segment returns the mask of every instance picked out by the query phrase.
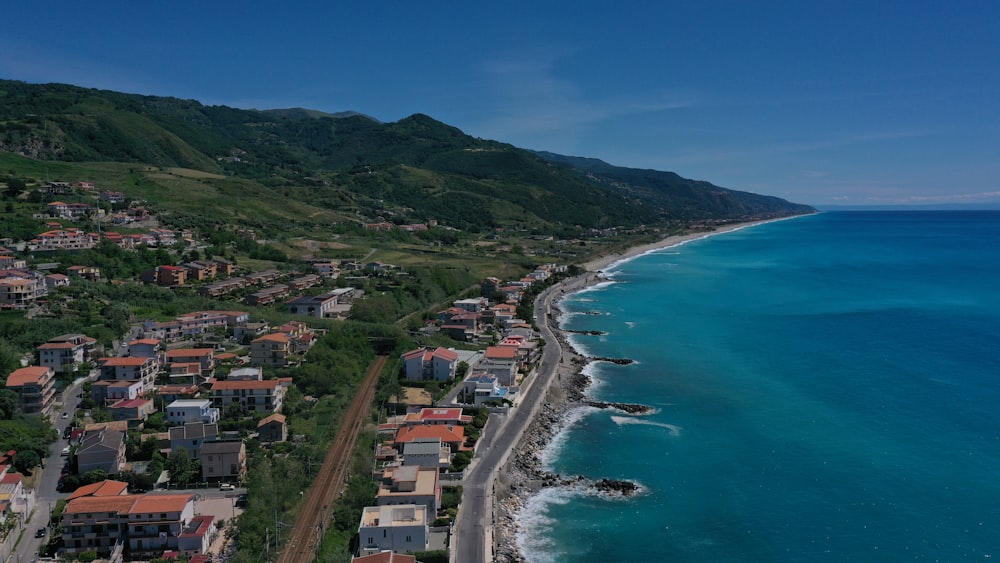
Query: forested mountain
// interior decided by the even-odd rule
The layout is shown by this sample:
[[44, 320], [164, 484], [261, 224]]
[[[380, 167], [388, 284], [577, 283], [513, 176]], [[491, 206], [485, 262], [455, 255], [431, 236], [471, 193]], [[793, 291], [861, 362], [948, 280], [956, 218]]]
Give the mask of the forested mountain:
[[687, 180], [673, 173], [615, 167], [599, 161], [527, 151], [507, 144], [475, 138], [420, 113], [388, 124], [354, 112], [331, 114], [298, 108], [260, 111], [205, 105], [192, 100], [129, 94], [64, 85], [0, 81], [0, 150], [42, 160], [76, 162], [120, 162], [198, 170], [228, 179], [204, 178], [204, 184], [240, 180], [303, 203], [337, 211], [361, 221], [389, 216], [398, 221], [438, 220], [442, 224], [466, 230], [484, 230], [504, 226], [533, 229], [624, 226], [707, 219], [737, 219], [805, 213], [812, 209], [772, 197], [724, 189], [705, 182]]

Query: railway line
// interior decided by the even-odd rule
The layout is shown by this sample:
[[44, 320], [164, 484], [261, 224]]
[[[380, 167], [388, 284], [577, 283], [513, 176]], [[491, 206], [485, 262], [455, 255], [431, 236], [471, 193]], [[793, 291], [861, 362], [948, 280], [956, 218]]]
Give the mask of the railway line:
[[360, 432], [369, 417], [379, 375], [387, 361], [388, 356], [378, 356], [370, 366], [358, 391], [350, 405], [332, 442], [317, 476], [307, 493], [293, 526], [291, 535], [279, 556], [278, 563], [308, 563], [315, 560], [315, 555], [331, 516], [334, 503], [338, 499], [350, 470], [353, 453]]

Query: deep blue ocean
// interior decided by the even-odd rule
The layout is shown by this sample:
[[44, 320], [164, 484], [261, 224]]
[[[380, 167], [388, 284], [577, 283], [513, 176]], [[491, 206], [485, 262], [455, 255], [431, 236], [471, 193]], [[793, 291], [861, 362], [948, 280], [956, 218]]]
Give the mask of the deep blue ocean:
[[563, 328], [606, 331], [607, 335], [571, 337], [587, 355], [636, 359], [635, 365], [591, 364], [586, 371], [595, 379], [590, 395], [605, 400], [648, 404], [657, 410], [643, 417], [590, 408], [575, 409], [571, 423], [546, 451], [547, 468], [562, 474], [635, 480], [645, 489], [637, 498], [612, 499], [565, 489], [547, 489], [530, 501], [522, 517], [519, 543], [531, 562], [675, 561], [969, 561], [1000, 557], [1000, 212], [832, 212], [763, 224], [658, 251], [607, 269], [613, 281], [563, 299]]

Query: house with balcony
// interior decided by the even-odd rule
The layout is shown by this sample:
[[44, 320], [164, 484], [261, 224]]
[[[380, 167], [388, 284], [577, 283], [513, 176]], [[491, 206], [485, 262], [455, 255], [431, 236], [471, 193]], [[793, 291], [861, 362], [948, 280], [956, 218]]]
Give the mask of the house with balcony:
[[107, 407], [108, 412], [113, 420], [127, 421], [130, 429], [137, 428], [141, 426], [152, 413], [156, 412], [153, 400], [148, 399], [136, 398], [134, 399], [123, 399]]
[[244, 411], [259, 412], [280, 412], [286, 388], [281, 380], [269, 380], [257, 381], [253, 380], [239, 381], [227, 381], [213, 382], [210, 396], [213, 406], [223, 411], [231, 405], [238, 404]]
[[451, 451], [456, 453], [463, 450], [472, 449], [465, 446], [466, 439], [464, 426], [428, 425], [419, 425], [411, 427], [403, 426], [397, 432], [393, 444], [397, 451], [401, 453], [406, 443], [431, 439], [439, 439], [442, 444], [447, 444]]
[[459, 399], [466, 404], [473, 404], [476, 406], [481, 406], [490, 402], [499, 403], [508, 398], [508, 389], [500, 386], [497, 376], [484, 372], [476, 372], [468, 376], [463, 382], [462, 392], [459, 395]]
[[154, 357], [111, 357], [109, 358], [101, 358], [98, 362], [101, 379], [107, 381], [137, 381], [143, 383], [140, 393], [148, 391], [153, 389], [155, 378], [158, 368], [158, 363]]
[[426, 506], [415, 504], [365, 507], [359, 525], [359, 555], [363, 556], [377, 554], [386, 550], [404, 554], [427, 550], [427, 541], [428, 527]]
[[201, 422], [207, 424], [213, 424], [218, 422], [220, 417], [220, 409], [211, 406], [211, 401], [207, 399], [185, 399], [183, 400], [176, 400], [167, 405], [165, 410], [167, 423], [171, 425], [181, 425], [190, 422]]
[[214, 352], [213, 348], [185, 348], [181, 349], [168, 350], [165, 355], [165, 361], [169, 367], [172, 364], [198, 364], [199, 368], [199, 375], [204, 381], [214, 376], [215, 365]]
[[54, 371], [51, 367], [37, 366], [31, 366], [16, 369], [7, 376], [6, 388], [18, 394], [18, 406], [23, 414], [47, 416], [51, 415], [55, 399]]
[[212, 482], [224, 482], [235, 483], [242, 482], [246, 475], [246, 449], [243, 440], [237, 441], [217, 441], [204, 443], [201, 450], [202, 480]]
[[81, 554], [85, 552], [95, 552], [102, 557], [109, 557], [114, 553], [121, 554], [127, 545], [128, 513], [135, 501], [134, 495], [114, 495], [110, 496], [83, 496], [70, 500], [65, 506], [62, 514], [63, 548], [67, 555]]
[[178, 538], [195, 516], [195, 494], [146, 494], [138, 495], [127, 513], [127, 524], [128, 552], [131, 559], [150, 559], [161, 556], [165, 550], [179, 550]]
[[53, 338], [36, 348], [39, 365], [53, 368], [58, 373], [72, 372], [77, 370], [80, 364], [89, 359], [96, 345], [96, 340], [81, 334], [67, 334]]
[[285, 308], [289, 313], [320, 318], [324, 318], [328, 317], [338, 303], [337, 296], [330, 293], [323, 293], [325, 294], [310, 296], [300, 296], [285, 302]]
[[250, 345], [250, 350], [251, 364], [257, 366], [271, 366], [282, 367], [286, 365], [292, 349], [291, 340], [289, 336], [283, 333], [274, 333], [262, 336], [252, 341]]

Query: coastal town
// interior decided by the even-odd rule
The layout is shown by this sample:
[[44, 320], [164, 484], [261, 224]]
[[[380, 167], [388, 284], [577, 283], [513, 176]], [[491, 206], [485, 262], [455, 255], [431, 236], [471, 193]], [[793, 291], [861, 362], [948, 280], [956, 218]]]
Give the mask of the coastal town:
[[[46, 420], [61, 436], [27, 480], [17, 451], [9, 451], [2, 469], [8, 499], [4, 515], [10, 522], [1, 552], [19, 556], [35, 551], [50, 559], [156, 560], [214, 561], [234, 546], [236, 526], [255, 493], [248, 475], [248, 449], [276, 452], [307, 437], [295, 434], [295, 415], [285, 408], [289, 395], [307, 405], [317, 400], [297, 390], [295, 373], [329, 329], [309, 321], [350, 318], [352, 306], [365, 300], [364, 284], [343, 282], [402, 271], [389, 263], [323, 259], [307, 261], [311, 270], [247, 270], [218, 255], [184, 261], [173, 258], [177, 249], [200, 247], [195, 233], [154, 227], [143, 234], [123, 234], [103, 228], [90, 232], [66, 224], [92, 219], [97, 207], [54, 201], [34, 238], [22, 241], [6, 239], [0, 253], [0, 307], [44, 319], [52, 309], [52, 300], [76, 285], [109, 282], [97, 266], [25, 259], [112, 244], [125, 251], [160, 249], [164, 263], [143, 270], [128, 283], [194, 292], [206, 298], [226, 299], [242, 308], [180, 311], [172, 319], [132, 317], [110, 347], [83, 333], [57, 334], [39, 345], [5, 379], [20, 414]], [[420, 553], [442, 553], [452, 560], [518, 560], [513, 540], [518, 502], [537, 483], [559, 484], [560, 478], [543, 475], [536, 453], [558, 426], [548, 394], [554, 374], [571, 401], [582, 401], [586, 380], [578, 373], [585, 361], [551, 332], [558, 317], [551, 301], [554, 280], [567, 280], [568, 266], [545, 262], [515, 280], [488, 277], [478, 284], [480, 296], [456, 299], [427, 319], [416, 334], [454, 342], [452, 346], [422, 345], [396, 357], [399, 390], [378, 423], [372, 478], [378, 490], [357, 521], [356, 561], [380, 561], [387, 551], [399, 562]], [[53, 183], [39, 188], [50, 195], [85, 194], [107, 203], [125, 204], [120, 192], [96, 192], [91, 182]], [[500, 502], [485, 527], [477, 522], [483, 498], [468, 491], [513, 480], [524, 485], [488, 495]], [[127, 209], [101, 217], [95, 224], [155, 225], [155, 217], [131, 201]], [[275, 325], [254, 313], [262, 307], [280, 307], [292, 319]], [[518, 318], [526, 294], [538, 297], [533, 318]], [[561, 293], [595, 279], [590, 274], [560, 288]], [[518, 445], [532, 419], [532, 432]]]

